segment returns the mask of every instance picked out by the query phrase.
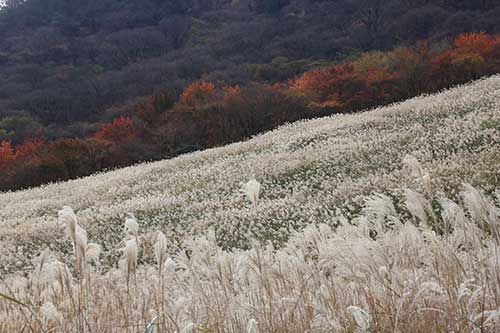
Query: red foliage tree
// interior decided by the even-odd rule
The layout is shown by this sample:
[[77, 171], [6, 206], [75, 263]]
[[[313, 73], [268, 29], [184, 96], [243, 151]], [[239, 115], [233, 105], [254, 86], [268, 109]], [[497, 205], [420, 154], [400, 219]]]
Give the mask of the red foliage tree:
[[332, 75], [330, 75], [332, 70], [315, 70], [304, 73], [302, 76], [295, 80], [291, 84], [291, 90], [306, 95], [311, 98], [320, 100], [324, 100], [327, 96], [331, 94], [331, 83]]
[[384, 102], [390, 97], [394, 83], [398, 76], [396, 73], [392, 73], [385, 67], [371, 69], [366, 73], [357, 71], [353, 63], [345, 63], [347, 64], [337, 65], [321, 70], [316, 70], [311, 72], [307, 72], [298, 79], [292, 82], [291, 87], [292, 90], [303, 94], [311, 100], [313, 106], [320, 107], [332, 107], [346, 109], [351, 108], [353, 109], [366, 107], [374, 104], [378, 102]]
[[15, 153], [13, 148], [10, 142], [6, 141], [2, 141], [0, 145], [0, 170], [4, 170], [8, 168], [11, 163], [15, 160]]
[[456, 48], [455, 52], [466, 53], [477, 53], [483, 56], [487, 56], [492, 50], [495, 42], [495, 38], [489, 35], [482, 33], [475, 34], [471, 33], [469, 34], [463, 34], [456, 38], [454, 43]]
[[455, 43], [455, 48], [444, 52], [440, 54], [432, 60], [433, 74], [429, 81], [438, 82], [438, 86], [448, 86], [469, 81], [486, 75], [493, 74], [499, 69], [496, 60], [491, 58], [497, 49], [496, 38], [480, 33], [482, 34], [463, 34], [456, 38]]
[[95, 137], [98, 139], [108, 141], [117, 144], [122, 144], [126, 142], [130, 141], [138, 137], [138, 129], [131, 118], [123, 116], [121, 116], [113, 120], [113, 122], [103, 125], [100, 131], [95, 134]]

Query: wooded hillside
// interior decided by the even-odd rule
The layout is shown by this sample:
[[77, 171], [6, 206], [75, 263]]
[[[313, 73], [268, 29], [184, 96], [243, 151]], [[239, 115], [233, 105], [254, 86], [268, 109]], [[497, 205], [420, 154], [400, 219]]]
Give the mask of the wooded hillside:
[[[101, 170], [146, 160], [166, 158], [185, 152], [239, 140], [288, 121], [341, 112], [353, 111], [411, 97], [498, 72], [498, 41], [494, 35], [500, 32], [500, 4], [495, 1], [453, 0], [239, 0], [122, 0], [8, 0], [6, 9], [0, 11], [0, 143], [0, 169], [9, 171], [8, 184], [0, 185], [1, 189], [26, 187], [54, 180], [73, 178]], [[473, 33], [455, 40], [463, 32]]]

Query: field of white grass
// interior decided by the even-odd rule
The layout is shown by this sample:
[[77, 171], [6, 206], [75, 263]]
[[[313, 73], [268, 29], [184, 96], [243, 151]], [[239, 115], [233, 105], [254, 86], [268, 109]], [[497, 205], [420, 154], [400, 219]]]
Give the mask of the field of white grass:
[[443, 332], [498, 332], [500, 323], [500, 75], [443, 92], [355, 115], [342, 115], [291, 124], [243, 142], [154, 163], [145, 164], [80, 179], [19, 192], [0, 194], [0, 332]]

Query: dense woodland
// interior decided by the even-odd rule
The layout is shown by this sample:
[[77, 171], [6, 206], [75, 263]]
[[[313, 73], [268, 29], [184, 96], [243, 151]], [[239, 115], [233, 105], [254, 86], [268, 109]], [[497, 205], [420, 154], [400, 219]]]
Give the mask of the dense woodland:
[[128, 165], [141, 161], [159, 159], [239, 140], [290, 121], [342, 112], [350, 112], [400, 100], [426, 92], [431, 92], [500, 71], [500, 3], [493, 0], [238, 0], [32, 0], [28, 1], [10, 0], [0, 16], [0, 190], [17, 189], [86, 175], [101, 170]]

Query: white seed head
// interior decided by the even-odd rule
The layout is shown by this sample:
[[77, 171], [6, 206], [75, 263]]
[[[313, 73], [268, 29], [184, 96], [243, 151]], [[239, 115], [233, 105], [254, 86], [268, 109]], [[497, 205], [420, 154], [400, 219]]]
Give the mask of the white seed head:
[[89, 262], [90, 261], [98, 262], [99, 260], [100, 255], [101, 251], [102, 250], [100, 245], [95, 243], [89, 243], [86, 248], [86, 258]]
[[64, 227], [68, 236], [72, 241], [76, 241], [76, 231], [78, 222], [77, 217], [72, 208], [68, 206], [64, 206], [63, 209], [58, 212], [58, 221], [61, 227]]
[[164, 263], [163, 266], [163, 268], [165, 272], [165, 274], [170, 275], [174, 274], [175, 273], [176, 265], [173, 259], [171, 258], [167, 258]]
[[128, 213], [128, 217], [125, 219], [125, 223], [124, 227], [125, 231], [127, 234], [137, 236], [139, 231], [139, 225], [137, 220], [133, 214], [132, 213]]
[[75, 240], [75, 244], [77, 247], [77, 251], [82, 254], [86, 254], [85, 253], [87, 246], [88, 240], [86, 231], [78, 225], [76, 225]]
[[404, 193], [406, 198], [405, 203], [407, 208], [413, 217], [417, 218], [423, 226], [427, 226], [428, 222], [428, 215], [426, 211], [426, 207], [430, 204], [429, 203], [422, 194], [421, 194], [409, 189], [405, 189]]
[[253, 179], [243, 185], [242, 191], [248, 198], [254, 206], [256, 206], [259, 199], [261, 189], [261, 185], [257, 180]]
[[384, 266], [380, 266], [379, 270], [379, 274], [380, 274], [382, 278], [387, 279], [391, 276], [390, 275], [389, 271], [387, 267], [383, 265]]
[[359, 307], [355, 306], [349, 306], [347, 309], [348, 311], [353, 317], [356, 323], [360, 328], [360, 329], [364, 331], [368, 331], [370, 327], [371, 315], [363, 309]]
[[257, 321], [253, 318], [249, 320], [247, 324], [247, 330], [246, 328], [247, 333], [257, 333]]
[[422, 183], [423, 187], [428, 194], [431, 194], [432, 192], [432, 179], [429, 173], [425, 173], [422, 177]]
[[164, 263], [166, 256], [167, 250], [167, 246], [168, 244], [167, 239], [164, 233], [160, 231], [161, 232], [158, 232], [157, 240], [154, 246], [154, 250], [158, 266], [159, 265], [160, 267], [160, 264]]
[[139, 249], [136, 238], [134, 237], [125, 240], [125, 245], [121, 249], [123, 256], [119, 264], [128, 281], [130, 277], [130, 275], [136, 272], [138, 256]]

